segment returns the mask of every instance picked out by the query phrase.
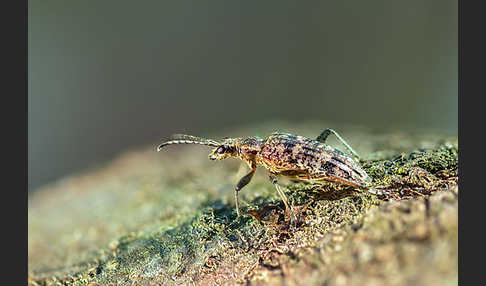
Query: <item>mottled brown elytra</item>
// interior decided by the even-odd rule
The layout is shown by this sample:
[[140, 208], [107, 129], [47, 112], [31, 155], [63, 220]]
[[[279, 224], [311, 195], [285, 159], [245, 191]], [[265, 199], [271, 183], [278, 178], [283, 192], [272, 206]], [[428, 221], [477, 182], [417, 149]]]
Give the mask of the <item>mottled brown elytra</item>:
[[251, 170], [235, 185], [235, 200], [237, 215], [240, 216], [238, 196], [238, 192], [251, 181], [258, 165], [265, 167], [269, 172], [269, 177], [283, 201], [287, 211], [291, 213], [291, 220], [295, 219], [291, 208], [285, 195], [278, 184], [276, 176], [280, 175], [314, 183], [335, 182], [351, 186], [360, 189], [368, 189], [372, 180], [356, 161], [344, 153], [324, 143], [327, 138], [332, 132], [354, 156], [360, 158], [357, 154], [336, 131], [328, 128], [323, 131], [315, 140], [285, 133], [275, 133], [265, 138], [252, 137], [246, 138], [227, 138], [220, 141], [187, 135], [179, 134], [173, 135], [170, 140], [159, 145], [156, 150], [159, 151], [165, 146], [173, 144], [199, 144], [214, 147], [213, 151], [208, 155], [210, 160], [220, 160], [231, 157], [236, 157], [246, 162]]

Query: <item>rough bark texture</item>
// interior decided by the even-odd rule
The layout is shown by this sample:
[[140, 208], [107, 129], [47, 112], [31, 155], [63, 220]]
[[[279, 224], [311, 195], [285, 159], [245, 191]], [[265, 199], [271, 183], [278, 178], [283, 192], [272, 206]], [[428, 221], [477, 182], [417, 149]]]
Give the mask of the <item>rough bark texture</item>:
[[[65, 178], [34, 193], [29, 199], [28, 251], [29, 285], [205, 285], [209, 284], [292, 285], [457, 285], [458, 237], [458, 146], [456, 137], [450, 138], [435, 134], [414, 135], [397, 132], [376, 135], [367, 130], [350, 126], [342, 127], [310, 122], [304, 125], [291, 125], [287, 123], [274, 123], [230, 131], [215, 136], [265, 136], [274, 131], [283, 131], [315, 138], [326, 126], [336, 129], [362, 156], [362, 165], [382, 193], [375, 195], [332, 184], [319, 187], [281, 179], [285, 192], [299, 214], [299, 225], [291, 230], [280, 200], [264, 169], [259, 168], [251, 183], [240, 192], [244, 216], [236, 217], [233, 199], [233, 186], [246, 172], [235, 159], [217, 162], [207, 160], [208, 150], [200, 146], [175, 146], [160, 153], [155, 152], [154, 145], [120, 155], [117, 159], [89, 172]], [[343, 150], [342, 146], [330, 137], [328, 143]]]

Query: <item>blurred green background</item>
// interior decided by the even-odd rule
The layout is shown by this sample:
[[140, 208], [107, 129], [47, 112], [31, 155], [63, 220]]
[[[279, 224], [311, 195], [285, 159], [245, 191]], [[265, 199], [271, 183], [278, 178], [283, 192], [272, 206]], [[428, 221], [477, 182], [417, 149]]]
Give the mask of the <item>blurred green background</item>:
[[29, 191], [67, 175], [104, 162], [124, 150], [157, 143], [172, 133], [186, 133], [198, 135], [220, 129], [272, 120], [297, 122], [314, 120], [366, 126], [375, 130], [412, 129], [437, 130], [456, 136], [458, 125], [458, 2], [446, 0], [374, 1], [95, 1], [30, 0], [28, 14], [28, 164]]

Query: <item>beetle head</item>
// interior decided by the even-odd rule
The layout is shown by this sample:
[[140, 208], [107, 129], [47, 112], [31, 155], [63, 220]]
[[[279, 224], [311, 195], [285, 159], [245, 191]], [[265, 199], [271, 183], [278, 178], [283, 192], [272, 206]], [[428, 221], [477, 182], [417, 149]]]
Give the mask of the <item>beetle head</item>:
[[215, 148], [213, 150], [208, 156], [210, 160], [220, 160], [225, 159], [229, 157], [233, 157], [237, 155], [238, 151], [237, 152], [236, 144], [234, 144], [238, 141], [234, 139], [225, 139], [224, 142]]

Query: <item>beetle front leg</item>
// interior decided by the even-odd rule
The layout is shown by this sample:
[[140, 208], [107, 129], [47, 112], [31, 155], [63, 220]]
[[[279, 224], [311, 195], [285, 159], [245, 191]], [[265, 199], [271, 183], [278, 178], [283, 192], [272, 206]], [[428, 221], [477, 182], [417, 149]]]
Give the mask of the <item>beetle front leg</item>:
[[255, 168], [254, 166], [250, 172], [240, 179], [235, 188], [234, 197], [235, 195], [235, 202], [237, 214], [237, 216], [240, 216], [239, 205], [238, 192], [245, 186], [250, 182], [256, 170], [256, 166]]

